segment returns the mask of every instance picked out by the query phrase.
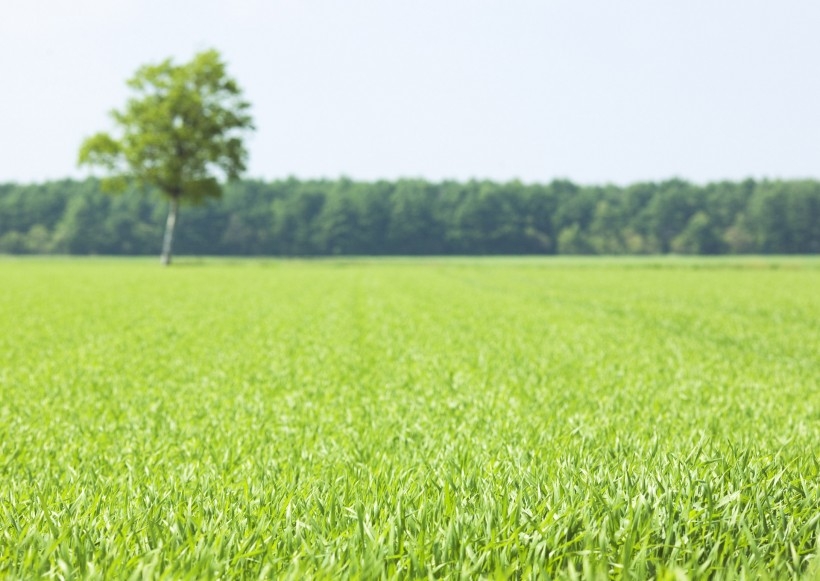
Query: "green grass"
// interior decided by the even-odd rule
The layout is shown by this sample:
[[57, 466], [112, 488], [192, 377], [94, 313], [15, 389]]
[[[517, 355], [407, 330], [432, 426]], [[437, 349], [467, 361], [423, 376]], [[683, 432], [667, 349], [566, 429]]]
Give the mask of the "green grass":
[[815, 578], [820, 572], [820, 260], [755, 258], [743, 260], [443, 260], [275, 262], [188, 261], [166, 270], [146, 261], [0, 260], [0, 577], [111, 578], [422, 578]]

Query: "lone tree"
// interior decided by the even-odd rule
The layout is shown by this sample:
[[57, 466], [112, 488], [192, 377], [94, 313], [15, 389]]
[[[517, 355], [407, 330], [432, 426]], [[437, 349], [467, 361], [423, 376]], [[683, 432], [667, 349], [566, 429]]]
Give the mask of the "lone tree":
[[198, 53], [190, 62], [178, 65], [168, 59], [160, 63], [141, 67], [127, 83], [135, 93], [127, 102], [123, 110], [110, 112], [118, 129], [117, 134], [97, 133], [83, 142], [79, 154], [79, 165], [100, 166], [110, 174], [101, 184], [107, 191], [122, 191], [131, 181], [158, 190], [169, 199], [169, 208], [162, 248], [161, 264], [170, 265], [174, 232], [180, 201], [198, 203], [208, 198], [221, 196], [220, 179], [236, 180], [246, 168], [247, 154], [242, 138], [244, 132], [254, 128], [249, 112], [250, 104], [244, 101], [237, 82], [227, 75], [225, 65], [216, 49]]

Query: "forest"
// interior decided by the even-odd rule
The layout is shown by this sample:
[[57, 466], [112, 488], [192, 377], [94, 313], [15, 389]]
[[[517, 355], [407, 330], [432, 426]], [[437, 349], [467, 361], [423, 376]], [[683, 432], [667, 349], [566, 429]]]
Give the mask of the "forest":
[[[271, 182], [248, 180], [226, 184], [222, 199], [181, 209], [175, 246], [178, 254], [277, 256], [381, 255], [669, 254], [788, 254], [820, 252], [820, 182], [814, 180], [721, 182], [699, 185], [678, 179], [621, 186], [584, 186], [560, 179], [547, 184], [480, 181], [434, 183], [418, 179], [366, 182], [347, 179], [303, 180], [291, 178]], [[118, 196], [104, 194], [98, 179], [66, 180], [34, 184], [0, 184], [0, 254], [150, 255], [159, 253], [167, 205], [158, 195], [134, 187]]]

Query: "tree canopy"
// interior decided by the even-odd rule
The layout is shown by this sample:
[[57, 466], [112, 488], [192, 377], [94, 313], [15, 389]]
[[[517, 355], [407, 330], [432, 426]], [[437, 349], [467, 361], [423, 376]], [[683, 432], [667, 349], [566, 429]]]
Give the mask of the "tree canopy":
[[100, 132], [83, 141], [79, 154], [79, 164], [103, 168], [109, 175], [101, 182], [104, 190], [122, 192], [131, 182], [160, 191], [170, 201], [161, 260], [167, 265], [170, 261], [174, 230], [179, 203], [183, 201], [195, 203], [222, 195], [221, 181], [237, 179], [246, 168], [247, 152], [243, 142], [243, 132], [254, 129], [249, 108], [236, 81], [228, 76], [225, 64], [216, 50], [198, 53], [190, 62], [177, 65], [171, 59], [141, 67], [127, 83], [133, 94], [122, 109], [110, 112], [117, 130], [114, 134]]
[[[303, 181], [290, 179], [272, 182], [240, 181], [228, 184], [219, 203], [207, 202], [185, 212], [176, 246], [182, 254], [279, 256], [453, 254], [678, 254], [820, 253], [820, 181], [763, 181], [723, 182], [701, 185], [675, 180], [619, 186], [582, 186], [561, 180], [547, 184], [499, 183], [484, 181], [431, 183], [418, 180], [359, 182], [346, 179]], [[33, 185], [0, 184], [0, 253], [153, 254], [159, 250], [165, 206], [131, 186], [130, 195], [114, 197], [101, 195], [101, 182], [91, 179], [81, 182], [67, 180]]]

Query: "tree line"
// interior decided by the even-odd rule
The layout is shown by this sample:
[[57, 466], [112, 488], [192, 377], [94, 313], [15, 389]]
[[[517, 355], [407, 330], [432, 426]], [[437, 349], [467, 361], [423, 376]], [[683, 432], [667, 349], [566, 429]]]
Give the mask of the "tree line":
[[[820, 182], [812, 180], [723, 182], [700, 185], [677, 179], [626, 186], [582, 186], [562, 179], [546, 184], [482, 181], [433, 183], [421, 180], [361, 182], [343, 178], [335, 180], [303, 180], [291, 179], [268, 182], [249, 180], [226, 184], [223, 199], [180, 209], [177, 252], [192, 255], [310, 256], [345, 255], [620, 254], [665, 254], [820, 253]], [[0, 184], [0, 252], [13, 254], [154, 255], [159, 252], [168, 203], [134, 185], [120, 197], [103, 194], [98, 179], [67, 180], [28, 185]]]

